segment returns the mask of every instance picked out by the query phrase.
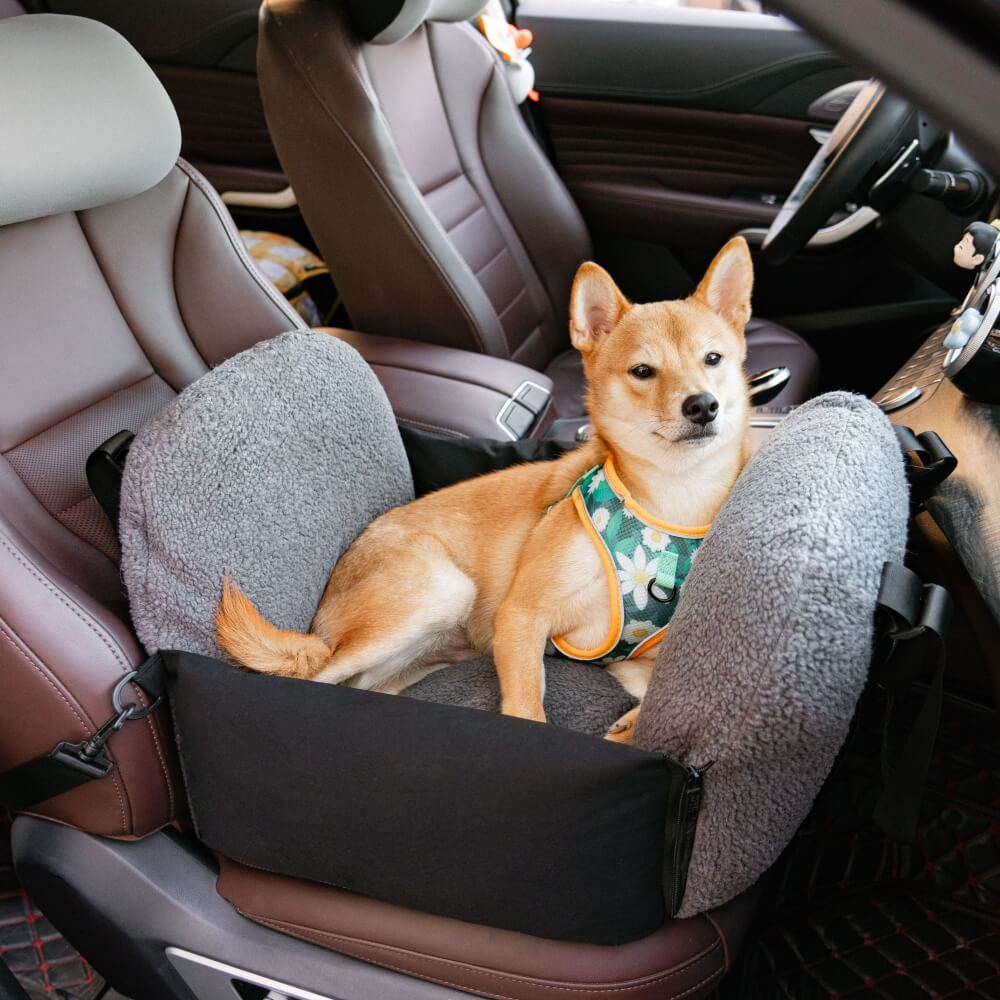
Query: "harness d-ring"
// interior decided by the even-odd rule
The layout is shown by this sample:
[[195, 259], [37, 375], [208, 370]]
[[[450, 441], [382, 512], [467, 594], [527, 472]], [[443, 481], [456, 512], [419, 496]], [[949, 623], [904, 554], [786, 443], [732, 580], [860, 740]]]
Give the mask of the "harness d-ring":
[[[666, 591], [656, 585], [656, 580], [652, 577], [647, 584], [647, 592], [650, 598], [662, 604], [670, 604], [675, 600], [677, 593], [677, 588], [675, 586]], [[654, 588], [667, 596], [661, 597], [654, 592]]]

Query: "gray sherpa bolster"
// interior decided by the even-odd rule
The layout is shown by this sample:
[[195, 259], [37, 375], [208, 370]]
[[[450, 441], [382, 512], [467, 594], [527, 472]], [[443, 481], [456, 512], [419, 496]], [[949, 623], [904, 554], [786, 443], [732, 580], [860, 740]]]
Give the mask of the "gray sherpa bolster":
[[323, 333], [300, 331], [285, 334], [233, 357], [195, 382], [138, 433], [128, 455], [121, 497], [122, 570], [137, 634], [147, 650], [174, 648], [220, 657], [212, 621], [224, 574], [229, 573], [269, 620], [283, 628], [307, 630], [335, 562], [359, 533], [379, 514], [414, 497], [409, 468], [388, 400], [370, 368], [353, 348]]
[[831, 393], [808, 402], [782, 422], [743, 472], [699, 552], [657, 662], [636, 730], [636, 743], [687, 764], [714, 763], [705, 778], [705, 789], [680, 917], [716, 908], [751, 885], [776, 859], [806, 815], [845, 738], [870, 665], [875, 605], [883, 563], [903, 559], [908, 515], [908, 493], [900, 450], [888, 420], [868, 399], [845, 393]]

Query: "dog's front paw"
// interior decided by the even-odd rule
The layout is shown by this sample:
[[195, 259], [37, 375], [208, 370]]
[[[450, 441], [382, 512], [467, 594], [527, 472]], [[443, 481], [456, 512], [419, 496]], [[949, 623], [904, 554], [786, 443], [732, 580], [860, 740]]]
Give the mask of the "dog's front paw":
[[610, 728], [604, 738], [611, 741], [630, 745], [634, 734], [635, 724], [638, 718], [640, 708], [636, 707], [619, 718]]

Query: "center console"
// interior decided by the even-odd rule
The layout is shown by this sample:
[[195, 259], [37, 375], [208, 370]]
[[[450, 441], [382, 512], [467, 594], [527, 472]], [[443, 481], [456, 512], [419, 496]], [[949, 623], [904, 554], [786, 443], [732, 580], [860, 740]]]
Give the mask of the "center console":
[[1000, 625], [1000, 329], [1000, 255], [987, 257], [965, 300], [948, 321], [932, 331], [919, 349], [874, 397], [892, 422], [910, 427], [917, 432], [935, 430], [957, 459], [957, 467], [926, 502], [929, 511], [960, 558], [995, 619]]

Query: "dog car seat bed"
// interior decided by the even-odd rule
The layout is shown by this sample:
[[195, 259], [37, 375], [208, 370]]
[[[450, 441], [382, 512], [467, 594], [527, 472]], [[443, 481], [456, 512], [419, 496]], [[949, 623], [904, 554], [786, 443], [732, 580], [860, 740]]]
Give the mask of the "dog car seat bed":
[[[267, 618], [285, 628], [306, 629], [335, 560], [373, 517], [412, 496], [411, 472], [389, 406], [369, 369], [349, 347], [323, 334], [299, 331], [258, 346], [205, 375], [141, 431], [132, 445], [121, 497], [122, 566], [138, 634], [149, 651], [163, 650], [180, 756], [197, 834], [210, 848], [236, 863], [343, 888], [439, 915], [555, 939], [618, 944], [650, 935], [667, 917], [715, 905], [752, 883], [779, 853], [812, 801], [844, 738], [869, 665], [881, 565], [903, 555], [908, 498], [898, 445], [882, 413], [862, 398], [838, 393], [807, 404], [785, 421], [746, 469], [701, 549], [660, 657], [633, 748], [595, 739], [631, 701], [598, 666], [549, 662], [546, 704], [556, 724], [542, 725], [476, 710], [496, 706], [496, 678], [488, 662], [440, 670], [400, 697], [250, 673], [221, 663], [211, 626], [224, 574], [231, 573]], [[419, 581], [386, 580], [387, 598]]]

